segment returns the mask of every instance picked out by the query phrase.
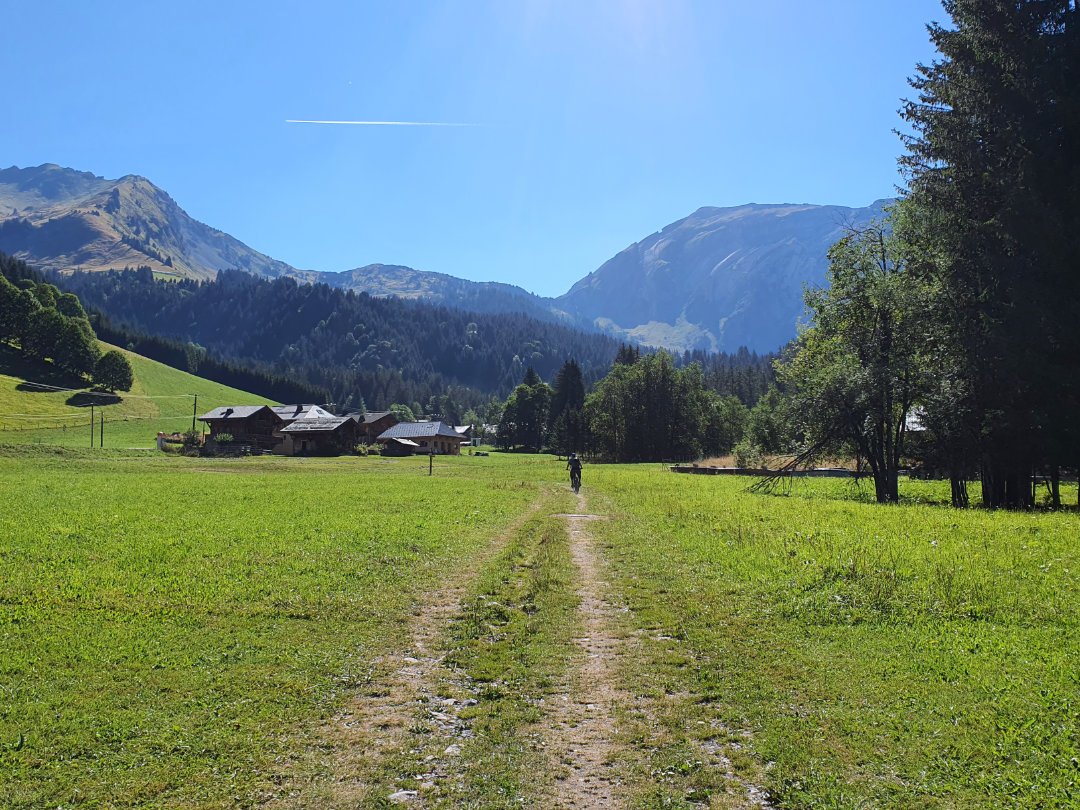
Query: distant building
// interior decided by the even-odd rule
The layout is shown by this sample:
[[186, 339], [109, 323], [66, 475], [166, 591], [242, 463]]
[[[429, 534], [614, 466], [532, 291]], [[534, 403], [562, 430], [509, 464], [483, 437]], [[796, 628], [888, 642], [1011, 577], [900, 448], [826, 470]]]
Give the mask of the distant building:
[[[200, 418], [208, 428], [207, 445], [212, 448], [216, 445], [244, 445], [260, 450], [287, 455], [310, 454], [332, 454], [350, 451], [358, 440], [359, 431], [355, 420], [336, 416], [320, 406], [312, 404], [287, 405], [229, 406], [214, 409]], [[231, 436], [231, 442], [223, 443], [217, 438], [224, 434]]]
[[400, 423], [392, 412], [384, 411], [336, 416], [320, 406], [309, 405], [235, 406], [217, 408], [199, 418], [208, 426], [207, 446], [213, 447], [220, 435], [227, 434], [233, 438], [228, 444], [243, 445], [281, 455], [329, 455], [351, 452], [357, 444], [379, 442], [385, 455], [434, 454], [460, 454], [460, 446], [471, 441], [471, 426], [457, 428], [440, 421]]
[[386, 456], [406, 456], [413, 455], [420, 452], [420, 447], [418, 443], [410, 439], [402, 438], [390, 438], [381, 443], [381, 455]]
[[[385, 448], [390, 449], [392, 454], [404, 454], [410, 449], [414, 454], [459, 455], [461, 444], [467, 441], [454, 427], [440, 421], [428, 422], [405, 422], [394, 425], [379, 435], [377, 441]], [[408, 440], [416, 445], [415, 449], [399, 440]]]
[[298, 420], [307, 419], [335, 418], [336, 415], [317, 405], [311, 404], [305, 405], [278, 405], [269, 407], [285, 422], [290, 423]]
[[272, 450], [278, 441], [274, 434], [283, 425], [283, 421], [271, 407], [263, 405], [247, 406], [242, 405], [216, 408], [199, 418], [206, 423], [208, 431], [207, 443], [217, 443], [220, 435], [229, 435], [232, 443], [251, 446], [264, 450]]
[[359, 429], [356, 420], [348, 417], [332, 417], [326, 418], [309, 418], [299, 419], [281, 429], [282, 442], [274, 448], [274, 454], [291, 455], [338, 455], [352, 450], [358, 442]]
[[398, 423], [398, 419], [391, 411], [377, 411], [365, 413], [359, 421], [360, 435], [360, 440], [373, 445], [381, 434]]

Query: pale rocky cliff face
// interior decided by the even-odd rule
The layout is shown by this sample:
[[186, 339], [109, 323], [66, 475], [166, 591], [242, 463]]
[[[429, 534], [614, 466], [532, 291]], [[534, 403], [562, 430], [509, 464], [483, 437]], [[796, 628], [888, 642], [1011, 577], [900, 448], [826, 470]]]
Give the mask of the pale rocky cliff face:
[[848, 227], [865, 225], [871, 218], [882, 216], [883, 200], [865, 208], [804, 205], [749, 205], [730, 208], [703, 208], [622, 251], [557, 299], [560, 306], [574, 315], [594, 319], [604, 330], [652, 345], [734, 351], [743, 344], [756, 351], [772, 351], [796, 335], [796, 323], [803, 309], [802, 286], [824, 282], [828, 248], [845, 234]]

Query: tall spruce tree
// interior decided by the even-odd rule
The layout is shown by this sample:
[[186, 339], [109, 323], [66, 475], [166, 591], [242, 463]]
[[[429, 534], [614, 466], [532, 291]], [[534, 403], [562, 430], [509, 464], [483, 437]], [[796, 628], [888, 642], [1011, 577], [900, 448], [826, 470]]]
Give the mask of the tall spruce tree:
[[964, 418], [936, 420], [952, 435], [942, 437], [966, 458], [954, 460], [958, 469], [968, 465], [979, 469], [985, 507], [1025, 508], [1034, 504], [1033, 473], [1044, 468], [1053, 474], [1061, 463], [1076, 464], [1080, 452], [1076, 428], [1080, 371], [1080, 338], [1074, 324], [1080, 309], [1080, 118], [1080, 15], [1075, 0], [944, 0], [953, 27], [932, 24], [928, 30], [941, 58], [929, 65], [921, 65], [911, 83], [918, 97], [904, 105], [903, 114], [915, 132], [906, 138], [907, 154], [900, 158], [921, 223], [923, 271], [938, 277], [943, 288], [935, 315], [940, 326], [940, 355], [953, 358], [946, 376], [953, 395], [936, 399]]
[[555, 375], [549, 418], [548, 432], [550, 445], [555, 452], [563, 454], [583, 449], [585, 440], [585, 423], [582, 411], [585, 399], [585, 385], [581, 369], [576, 360], [569, 359]]

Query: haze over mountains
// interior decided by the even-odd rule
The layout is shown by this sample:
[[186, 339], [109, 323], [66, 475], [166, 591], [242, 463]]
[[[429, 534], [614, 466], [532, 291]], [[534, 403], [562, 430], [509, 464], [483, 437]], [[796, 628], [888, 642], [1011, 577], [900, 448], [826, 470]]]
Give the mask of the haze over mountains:
[[284, 276], [372, 294], [424, 300], [478, 312], [523, 312], [531, 316], [606, 333], [645, 344], [670, 348], [735, 351], [742, 345], [759, 352], [773, 351], [794, 336], [802, 308], [802, 287], [824, 281], [827, 249], [851, 226], [857, 227], [881, 215], [885, 199], [864, 208], [811, 205], [747, 205], [730, 208], [702, 208], [625, 249], [556, 298], [543, 298], [511, 284], [471, 281], [396, 265], [371, 264], [342, 272], [301, 270], [262, 254], [225, 233], [190, 218], [168, 194], [144, 178], [132, 174], [115, 181], [50, 164], [32, 168], [0, 169], [0, 250], [48, 270], [105, 270], [144, 265], [165, 276], [208, 279], [222, 269], [237, 268], [268, 279]]

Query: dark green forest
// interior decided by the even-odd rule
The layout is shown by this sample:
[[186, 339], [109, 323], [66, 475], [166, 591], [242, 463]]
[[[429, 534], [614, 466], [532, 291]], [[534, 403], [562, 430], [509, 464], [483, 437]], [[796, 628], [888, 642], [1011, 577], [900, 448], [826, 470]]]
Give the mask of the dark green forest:
[[[530, 368], [550, 381], [567, 360], [575, 360], [588, 387], [608, 371], [620, 347], [613, 339], [534, 319], [522, 314], [479, 314], [443, 307], [334, 289], [324, 284], [301, 284], [291, 279], [263, 280], [239, 271], [222, 271], [214, 282], [156, 281], [147, 268], [130, 271], [56, 276], [55, 282], [76, 293], [91, 313], [98, 313], [101, 336], [183, 368], [229, 384], [246, 387], [239, 370], [246, 367], [317, 393], [340, 409], [359, 407], [382, 409], [399, 402], [423, 414], [437, 414], [457, 422], [468, 409], [481, 410], [493, 397], [506, 398]], [[682, 363], [699, 362], [710, 387], [751, 404], [767, 389], [772, 376], [770, 358], [743, 351], [733, 355], [687, 354], [676, 359]]]
[[89, 378], [114, 390], [123, 384], [124, 377], [117, 376], [116, 362], [126, 365], [127, 361], [122, 357], [117, 361], [114, 352], [103, 357], [90, 322], [78, 298], [70, 292], [63, 293], [23, 263], [0, 254], [0, 341], [18, 348], [24, 356], [39, 361], [50, 360], [58, 367], [79, 378]]

